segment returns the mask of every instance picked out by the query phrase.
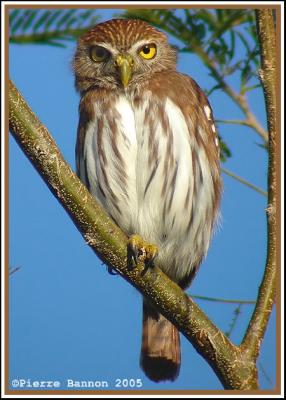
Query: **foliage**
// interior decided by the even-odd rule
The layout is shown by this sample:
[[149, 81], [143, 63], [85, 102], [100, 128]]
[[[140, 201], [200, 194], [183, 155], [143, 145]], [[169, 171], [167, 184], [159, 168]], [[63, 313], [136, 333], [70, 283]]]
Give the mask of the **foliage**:
[[26, 43], [41, 44], [46, 44], [61, 47], [65, 47], [64, 41], [76, 40], [75, 39], [83, 34], [98, 21], [98, 17], [95, 13], [94, 9], [83, 10], [83, 11], [75, 9], [52, 9], [48, 10], [40, 9], [15, 9], [9, 14], [10, 36], [10, 42], [15, 43], [28, 44]]
[[231, 151], [228, 146], [221, 137], [222, 136], [218, 135], [220, 146], [220, 157], [222, 162], [224, 162], [228, 159], [227, 158], [231, 157], [232, 154]]
[[[148, 9], [140, 10], [130, 9], [125, 12], [124, 16], [128, 18], [140, 18], [164, 30], [180, 41], [181, 45], [177, 47], [179, 52], [190, 52], [198, 54], [206, 63], [210, 68], [210, 75], [217, 79], [217, 73], [212, 68], [218, 69], [223, 77], [232, 75], [239, 70], [240, 74], [240, 93], [243, 93], [261, 85], [257, 81], [255, 85], [249, 85], [252, 77], [257, 80], [257, 68], [259, 64], [259, 52], [255, 26], [254, 11], [245, 9], [219, 9], [215, 10], [201, 9], [188, 9], [180, 10], [180, 14], [177, 9], [164, 9], [154, 10]], [[245, 48], [245, 53], [238, 61], [235, 56], [236, 43], [239, 39]], [[218, 82], [212, 88], [208, 90], [208, 95], [214, 91], [220, 89], [224, 89], [222, 82]]]

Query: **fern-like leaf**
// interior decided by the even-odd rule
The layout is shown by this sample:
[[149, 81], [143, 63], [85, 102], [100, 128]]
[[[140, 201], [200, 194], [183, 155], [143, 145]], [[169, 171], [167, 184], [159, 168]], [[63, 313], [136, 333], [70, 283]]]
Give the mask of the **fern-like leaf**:
[[70, 9], [14, 9], [16, 10], [11, 10], [9, 18], [10, 28], [10, 43], [33, 44], [42, 44], [61, 47], [65, 47], [65, 41], [74, 40], [83, 34], [97, 22], [99, 17], [93, 9], [86, 10]]

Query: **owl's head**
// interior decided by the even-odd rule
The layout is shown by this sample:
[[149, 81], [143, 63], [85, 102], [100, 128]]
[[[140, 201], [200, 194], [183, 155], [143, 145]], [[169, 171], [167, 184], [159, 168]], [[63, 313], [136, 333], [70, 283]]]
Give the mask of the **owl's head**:
[[166, 35], [156, 29], [142, 20], [130, 19], [113, 19], [97, 25], [79, 39], [73, 63], [76, 81], [75, 79], [76, 88], [81, 92], [85, 91], [92, 87], [99, 87], [108, 89], [133, 87], [144, 83], [152, 74], [167, 70], [174, 70], [176, 66], [176, 51], [168, 44]]

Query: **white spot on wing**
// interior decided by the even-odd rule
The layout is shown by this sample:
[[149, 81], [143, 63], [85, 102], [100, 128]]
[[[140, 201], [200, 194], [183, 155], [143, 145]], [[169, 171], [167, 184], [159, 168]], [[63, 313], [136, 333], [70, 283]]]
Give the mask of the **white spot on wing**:
[[211, 120], [211, 110], [209, 106], [204, 106], [204, 111], [206, 115], [208, 120]]
[[211, 127], [213, 132], [215, 133], [216, 131], [215, 125], [213, 123]]

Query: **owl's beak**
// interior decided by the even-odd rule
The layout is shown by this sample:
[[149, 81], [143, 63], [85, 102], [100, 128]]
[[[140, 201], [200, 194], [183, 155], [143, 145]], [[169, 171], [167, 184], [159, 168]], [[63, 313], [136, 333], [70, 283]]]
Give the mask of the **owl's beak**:
[[134, 61], [131, 55], [127, 54], [120, 54], [116, 57], [115, 62], [115, 64], [119, 71], [120, 79], [125, 88], [128, 84], [131, 78], [132, 74], [132, 67], [134, 63]]

